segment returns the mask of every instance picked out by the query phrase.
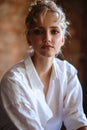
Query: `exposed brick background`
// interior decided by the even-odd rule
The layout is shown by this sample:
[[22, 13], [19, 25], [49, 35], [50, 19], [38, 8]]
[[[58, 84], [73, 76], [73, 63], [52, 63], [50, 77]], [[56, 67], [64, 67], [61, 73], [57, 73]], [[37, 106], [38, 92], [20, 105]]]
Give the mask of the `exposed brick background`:
[[[28, 49], [28, 47], [25, 36], [25, 29], [24, 20], [26, 15], [28, 4], [28, 0], [0, 0], [0, 79], [4, 73], [14, 64], [24, 57]], [[87, 75], [87, 58], [85, 58], [87, 53], [87, 32], [87, 28], [86, 24], [87, 22], [86, 17], [86, 10], [87, 12], [86, 4], [85, 0], [61, 0], [57, 2], [65, 8], [64, 10], [67, 12], [67, 17], [70, 19], [71, 23], [70, 31], [71, 35], [71, 38], [69, 38], [69, 43], [67, 43], [68, 39], [66, 42], [66, 45], [64, 46], [64, 50], [63, 52], [65, 56], [65, 60], [66, 59], [74, 65], [78, 70], [78, 74], [81, 82], [83, 86], [84, 91], [87, 93], [87, 83], [86, 79]], [[85, 110], [87, 106], [87, 102], [86, 99], [83, 100], [85, 100]], [[87, 97], [84, 93], [85, 97], [84, 98], [86, 98]]]
[[0, 78], [4, 73], [5, 72], [6, 72], [9, 67], [10, 69], [10, 67], [21, 59], [22, 59], [28, 47], [26, 42], [25, 35], [25, 29], [24, 22], [25, 14], [27, 6], [26, 7], [27, 1], [25, 0], [2, 0], [4, 1], [0, 1]]

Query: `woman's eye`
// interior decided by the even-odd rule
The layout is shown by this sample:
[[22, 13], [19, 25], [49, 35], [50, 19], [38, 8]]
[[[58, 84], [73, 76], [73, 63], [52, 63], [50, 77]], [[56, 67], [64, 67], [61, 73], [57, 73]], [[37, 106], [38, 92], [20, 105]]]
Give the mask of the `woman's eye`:
[[34, 29], [33, 32], [35, 35], [39, 35], [43, 33], [43, 30], [41, 29]]
[[53, 29], [52, 31], [51, 29], [51, 34], [55, 35], [56, 34], [60, 33], [59, 30], [57, 30]]

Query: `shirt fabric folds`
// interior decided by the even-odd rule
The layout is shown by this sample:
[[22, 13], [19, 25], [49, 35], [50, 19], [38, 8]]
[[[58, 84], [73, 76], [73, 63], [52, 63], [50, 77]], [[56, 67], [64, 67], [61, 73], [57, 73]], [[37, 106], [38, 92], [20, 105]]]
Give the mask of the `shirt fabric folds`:
[[0, 95], [1, 105], [3, 109], [3, 111], [5, 110], [7, 115], [9, 119], [7, 123], [10, 125], [13, 121], [13, 123], [18, 130], [60, 130], [61, 128], [62, 122], [64, 122], [64, 124], [67, 130], [75, 130], [80, 127], [87, 126], [87, 120], [83, 110], [82, 104], [83, 100], [82, 93], [82, 89], [79, 80], [78, 81], [77, 71], [71, 64], [64, 60], [64, 61], [60, 60], [57, 58], [54, 59], [52, 67], [52, 71], [50, 79], [49, 88], [46, 96], [45, 98], [44, 91], [44, 86], [40, 79], [31, 59], [31, 55], [28, 55], [24, 60], [18, 63], [11, 68], [4, 76], [1, 81], [0, 86], [0, 90], [1, 94]]

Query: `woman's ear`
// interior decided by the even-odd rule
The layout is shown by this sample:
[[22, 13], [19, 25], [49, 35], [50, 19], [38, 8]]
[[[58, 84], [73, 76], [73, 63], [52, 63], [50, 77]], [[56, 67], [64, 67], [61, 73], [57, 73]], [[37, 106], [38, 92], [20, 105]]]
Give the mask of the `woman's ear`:
[[63, 35], [62, 37], [62, 47], [64, 45], [65, 41], [65, 37]]

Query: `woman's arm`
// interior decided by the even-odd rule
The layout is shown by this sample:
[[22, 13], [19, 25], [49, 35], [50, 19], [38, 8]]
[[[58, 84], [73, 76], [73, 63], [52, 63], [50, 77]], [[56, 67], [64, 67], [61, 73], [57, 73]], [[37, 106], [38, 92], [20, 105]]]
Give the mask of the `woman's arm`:
[[76, 130], [87, 130], [87, 127], [82, 127], [80, 128]]
[[44, 128], [42, 126], [37, 113], [34, 108], [34, 99], [33, 101], [34, 97], [32, 100], [32, 94], [29, 88], [27, 91], [28, 91], [28, 99], [25, 97], [27, 97], [25, 92], [23, 88], [23, 81], [21, 85], [19, 77], [15, 76], [16, 77], [13, 77], [9, 76], [11, 77], [6, 76], [1, 82], [0, 85], [1, 91], [0, 89], [1, 96], [2, 108], [3, 106], [5, 110], [9, 117], [16, 127], [20, 130], [22, 129], [27, 130], [44, 130]]
[[84, 113], [82, 103], [83, 105], [82, 101], [83, 103], [83, 95], [81, 85], [78, 79], [77, 74], [73, 75], [70, 75], [69, 78], [67, 85], [67, 89], [64, 101], [64, 122], [65, 126], [67, 129], [71, 129], [72, 127], [72, 129], [81, 130], [87, 130], [87, 122], [86, 115]]

